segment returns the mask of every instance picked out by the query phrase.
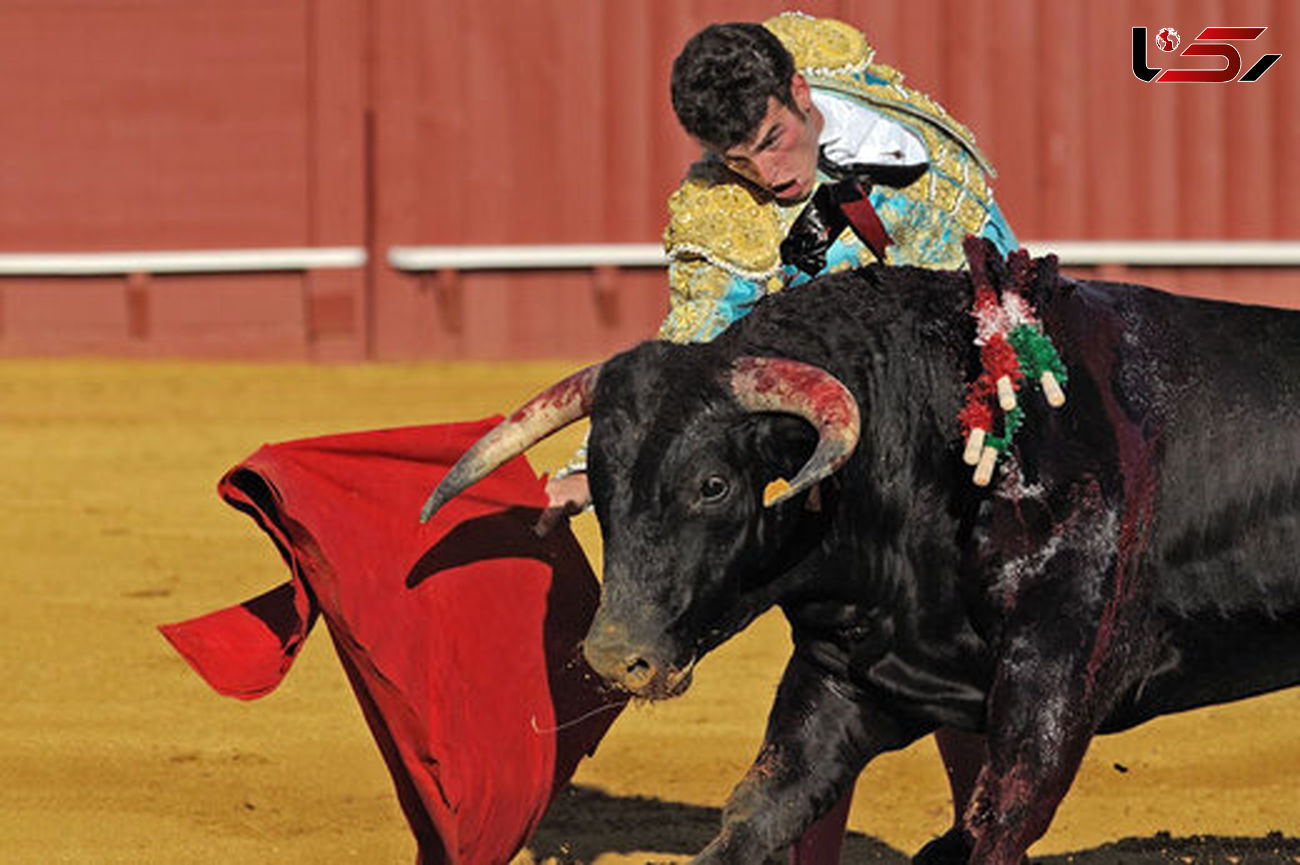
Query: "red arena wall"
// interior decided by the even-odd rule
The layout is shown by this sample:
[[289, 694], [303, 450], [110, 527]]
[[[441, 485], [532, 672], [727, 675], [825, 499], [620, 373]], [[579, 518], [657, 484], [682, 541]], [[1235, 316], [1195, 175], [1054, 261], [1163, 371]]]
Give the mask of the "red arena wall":
[[[448, 245], [657, 243], [668, 197], [695, 152], [673, 119], [666, 92], [670, 62], [686, 37], [710, 20], [761, 19], [794, 4], [729, 0], [551, 0], [490, 4], [456, 0], [188, 0], [0, 0], [0, 116], [5, 117], [0, 197], [0, 354], [80, 353], [334, 359], [597, 357], [652, 334], [666, 307], [663, 271], [651, 266], [507, 270], [395, 267], [393, 248]], [[844, 0], [797, 4], [808, 13], [842, 18], [864, 28], [879, 54], [971, 127], [999, 172], [998, 200], [1022, 240], [1300, 241], [1300, 109], [1300, 5], [1283, 0], [1096, 3], [1023, 0]], [[1186, 35], [1210, 25], [1269, 25], [1263, 37], [1240, 48], [1247, 61], [1270, 51], [1285, 56], [1256, 83], [1172, 86], [1142, 82], [1132, 72], [1131, 27], [1178, 26]], [[1078, 271], [1219, 297], [1300, 307], [1300, 273], [1295, 266], [1129, 268], [1118, 259]], [[83, 262], [84, 272], [54, 272], [13, 259], [20, 253], [162, 253], [207, 250], [285, 253], [271, 260]]]

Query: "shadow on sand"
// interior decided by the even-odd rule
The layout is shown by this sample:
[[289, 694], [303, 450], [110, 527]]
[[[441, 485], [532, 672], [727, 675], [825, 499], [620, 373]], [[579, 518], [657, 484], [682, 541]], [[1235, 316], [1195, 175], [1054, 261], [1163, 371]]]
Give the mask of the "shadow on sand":
[[[528, 845], [536, 860], [563, 863], [589, 863], [605, 853], [627, 854], [636, 851], [654, 851], [677, 858], [696, 853], [712, 839], [720, 822], [720, 809], [633, 796], [612, 796], [592, 788], [573, 785], [558, 796]], [[1300, 839], [1273, 834], [1260, 838], [1189, 837], [1176, 839], [1164, 832], [1151, 837], [1127, 839], [1085, 851], [1034, 858], [1034, 865], [1158, 865], [1162, 863], [1189, 863], [1199, 865], [1295, 865], [1300, 862]], [[849, 832], [844, 846], [841, 864], [878, 863], [908, 865], [911, 855], [858, 832]]]

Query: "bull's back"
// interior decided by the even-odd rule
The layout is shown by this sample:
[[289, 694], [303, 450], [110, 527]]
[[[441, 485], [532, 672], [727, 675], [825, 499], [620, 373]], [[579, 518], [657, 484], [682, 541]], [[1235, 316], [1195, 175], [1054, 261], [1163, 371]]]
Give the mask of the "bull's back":
[[[1070, 370], [1072, 398], [1067, 407], [1092, 441], [1102, 442], [1105, 425], [1117, 421], [1081, 393], [1087, 379], [1108, 394], [1110, 410], [1138, 431], [1154, 461], [1156, 484], [1150, 525], [1145, 528], [1139, 595], [1157, 645], [1157, 662], [1136, 683], [1107, 725], [1116, 729], [1155, 715], [1300, 683], [1300, 312], [1191, 299], [1137, 286], [1062, 280], [1035, 297], [1045, 324]], [[973, 345], [970, 284], [966, 274], [877, 267], [828, 277], [769, 298], [717, 340], [738, 354], [777, 352], [826, 366], [855, 388], [870, 364], [906, 363], [894, 338], [920, 328], [922, 343], [911, 346], [947, 373], [909, 376], [908, 381], [950, 382], [948, 393], [929, 393], [936, 417], [956, 419]]]
[[1114, 311], [1106, 326], [1117, 328], [1112, 381], [1116, 402], [1137, 426], [1156, 463], [1154, 506], [1142, 562], [1139, 596], [1147, 604], [1161, 653], [1155, 672], [1139, 686], [1127, 711], [1139, 717], [1237, 698], [1300, 683], [1300, 312], [1184, 298], [1137, 287], [1097, 284], [1080, 289]]

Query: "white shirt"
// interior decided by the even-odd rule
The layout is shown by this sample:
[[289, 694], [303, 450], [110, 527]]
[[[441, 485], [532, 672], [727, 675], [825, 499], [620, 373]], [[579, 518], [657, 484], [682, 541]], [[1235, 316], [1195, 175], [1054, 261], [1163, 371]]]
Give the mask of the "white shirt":
[[871, 164], [911, 165], [929, 161], [925, 147], [916, 135], [901, 125], [852, 100], [830, 92], [813, 89], [811, 93], [813, 103], [823, 116], [824, 124], [819, 139], [827, 157], [837, 164], [865, 163]]

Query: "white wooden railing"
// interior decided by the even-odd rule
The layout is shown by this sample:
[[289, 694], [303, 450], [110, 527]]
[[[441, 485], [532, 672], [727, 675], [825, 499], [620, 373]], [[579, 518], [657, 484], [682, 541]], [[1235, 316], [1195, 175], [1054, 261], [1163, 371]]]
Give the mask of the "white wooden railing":
[[[36, 253], [0, 253], [0, 276], [42, 276], [293, 271], [365, 267], [369, 257], [362, 246], [114, 252]], [[391, 246], [387, 253], [387, 264], [400, 271], [411, 272], [486, 270], [618, 268], [653, 268], [667, 265], [661, 245], [650, 243], [619, 244], [489, 245], [445, 246], [441, 245]], [[1025, 245], [1034, 256], [1054, 252], [1064, 266], [1201, 267], [1300, 267], [1300, 241], [1179, 241], [1029, 241]]]

